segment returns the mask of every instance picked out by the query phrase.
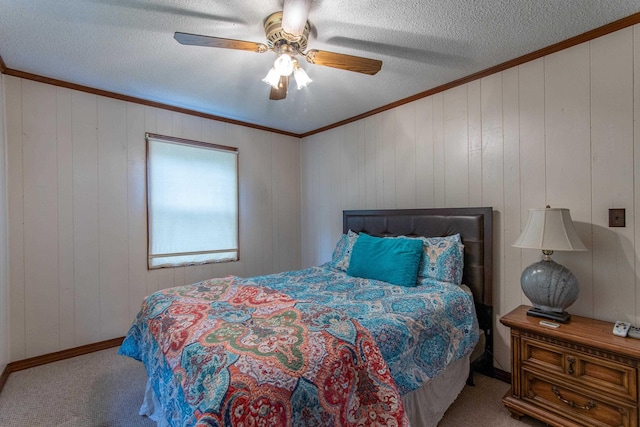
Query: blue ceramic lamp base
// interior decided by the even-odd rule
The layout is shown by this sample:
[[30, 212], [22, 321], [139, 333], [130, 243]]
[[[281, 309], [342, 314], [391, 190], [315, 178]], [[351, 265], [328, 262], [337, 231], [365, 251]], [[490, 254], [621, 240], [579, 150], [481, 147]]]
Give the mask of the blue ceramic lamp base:
[[533, 307], [526, 313], [531, 316], [547, 318], [562, 323], [568, 323], [571, 315], [564, 310], [576, 301], [579, 289], [577, 280], [571, 271], [561, 265], [554, 262], [547, 256], [542, 260], [531, 265], [524, 270], [521, 277], [522, 290], [532, 303]]

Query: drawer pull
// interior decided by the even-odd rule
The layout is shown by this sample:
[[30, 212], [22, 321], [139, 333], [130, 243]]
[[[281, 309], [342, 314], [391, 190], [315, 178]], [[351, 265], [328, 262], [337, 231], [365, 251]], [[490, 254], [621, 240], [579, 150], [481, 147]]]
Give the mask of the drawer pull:
[[567, 359], [569, 363], [568, 369], [568, 373], [570, 374], [574, 374], [575, 372], [574, 367], [575, 361], [576, 363], [576, 358], [572, 356], [569, 356]]
[[585, 406], [581, 406], [577, 405], [573, 401], [563, 398], [559, 391], [557, 387], [553, 386], [552, 389], [553, 392], [559, 400], [571, 407], [588, 411], [596, 406], [596, 405], [593, 401], [589, 400]]

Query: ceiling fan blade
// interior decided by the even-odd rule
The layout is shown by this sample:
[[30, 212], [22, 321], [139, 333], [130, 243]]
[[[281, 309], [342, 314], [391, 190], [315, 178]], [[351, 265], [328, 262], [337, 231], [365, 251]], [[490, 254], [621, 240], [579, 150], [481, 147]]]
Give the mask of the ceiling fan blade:
[[307, 51], [306, 58], [309, 63], [331, 67], [351, 71], [372, 75], [374, 75], [382, 68], [382, 61], [378, 60], [325, 51], [315, 50]]
[[312, 0], [284, 0], [282, 23], [282, 29], [288, 34], [295, 37], [299, 37], [303, 34], [311, 6]]
[[274, 100], [278, 100], [285, 99], [287, 94], [289, 81], [289, 76], [280, 76], [280, 80], [277, 88], [271, 88], [269, 99]]
[[173, 37], [180, 43], [184, 45], [190, 45], [212, 47], [250, 51], [260, 53], [266, 52], [268, 48], [266, 45], [259, 43], [237, 40], [214, 37], [178, 32], [176, 32]]

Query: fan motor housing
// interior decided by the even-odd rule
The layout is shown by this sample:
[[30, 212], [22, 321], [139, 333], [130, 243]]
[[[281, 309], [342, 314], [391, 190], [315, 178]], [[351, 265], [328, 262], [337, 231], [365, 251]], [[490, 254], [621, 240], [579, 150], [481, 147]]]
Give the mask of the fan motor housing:
[[287, 33], [282, 28], [282, 16], [283, 12], [279, 11], [271, 14], [264, 20], [264, 26], [268, 47], [271, 49], [278, 49], [281, 45], [285, 44], [289, 45], [299, 52], [306, 50], [308, 41], [308, 37], [310, 30], [310, 25], [308, 21], [306, 22], [303, 34], [297, 37]]

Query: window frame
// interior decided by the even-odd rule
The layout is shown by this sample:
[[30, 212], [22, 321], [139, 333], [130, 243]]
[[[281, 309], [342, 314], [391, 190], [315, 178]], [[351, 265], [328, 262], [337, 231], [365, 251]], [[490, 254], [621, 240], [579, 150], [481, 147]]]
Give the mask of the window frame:
[[[147, 270], [156, 270], [164, 268], [174, 268], [185, 267], [193, 265], [201, 265], [231, 262], [236, 262], [240, 260], [240, 172], [239, 149], [235, 147], [163, 135], [147, 132], [145, 135], [145, 157], [146, 155], [145, 188], [146, 218], [147, 226]], [[151, 259], [154, 257], [166, 256], [175, 254], [156, 254], [152, 255], [151, 250], [152, 236], [150, 219], [152, 214], [150, 203], [150, 194], [149, 189], [150, 183], [151, 161], [149, 153], [151, 140], [202, 148], [206, 149], [230, 152], [235, 154], [236, 160], [236, 208], [235, 212], [236, 220], [236, 237], [237, 245], [235, 259], [219, 260], [211, 260], [203, 262], [187, 262], [171, 265], [151, 266]], [[198, 252], [178, 252], [177, 254], [193, 254]], [[215, 253], [215, 251], [203, 251], [206, 253]], [[230, 250], [218, 250], [224, 252], [226, 252]]]

